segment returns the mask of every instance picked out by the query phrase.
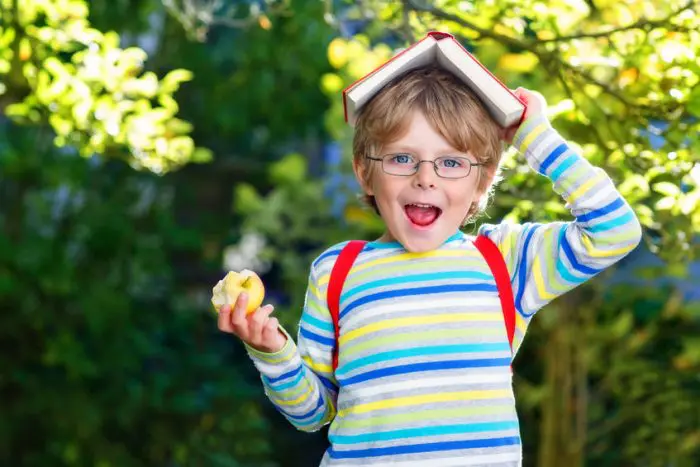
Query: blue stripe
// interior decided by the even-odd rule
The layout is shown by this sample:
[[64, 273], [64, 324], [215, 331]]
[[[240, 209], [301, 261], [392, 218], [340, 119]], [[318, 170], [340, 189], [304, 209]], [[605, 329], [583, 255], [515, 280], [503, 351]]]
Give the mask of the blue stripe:
[[374, 379], [403, 374], [407, 374], [428, 371], [435, 371], [451, 369], [478, 368], [509, 366], [511, 363], [511, 358], [494, 358], [491, 359], [457, 360], [429, 362], [403, 365], [375, 370], [363, 373], [346, 379], [338, 378], [339, 384], [345, 386], [354, 384]]
[[299, 372], [299, 374], [292, 380], [283, 384], [277, 385], [268, 384], [269, 387], [275, 391], [278, 392], [291, 388], [298, 384], [302, 380], [304, 376], [304, 372]]
[[518, 269], [518, 289], [514, 304], [516, 308], [521, 315], [525, 316], [523, 312], [521, 302], [525, 289], [526, 279], [526, 275], [528, 271], [527, 257], [529, 250], [529, 244], [534, 233], [537, 229], [539, 225], [531, 226], [529, 225], [525, 228], [530, 228], [525, 240], [524, 245], [521, 251], [520, 262]]
[[439, 426], [429, 426], [363, 434], [342, 436], [329, 436], [329, 440], [334, 444], [349, 444], [385, 441], [426, 436], [435, 436], [498, 431], [504, 431], [518, 428], [518, 423], [514, 421], [502, 421], [498, 422], [489, 422], [465, 424], [459, 424]]
[[[303, 415], [293, 415], [286, 412], [282, 409], [279, 409], [283, 412], [285, 416], [291, 419], [300, 421], [305, 419], [309, 417], [315, 413], [320, 407], [324, 407], [325, 405], [323, 398], [319, 396], [316, 406]], [[326, 412], [324, 410], [320, 412], [321, 416]], [[310, 422], [304, 422], [304, 424], [308, 424]], [[275, 406], [279, 408], [276, 404]]]
[[320, 428], [319, 424], [323, 418], [327, 415], [326, 410], [319, 410], [315, 416], [307, 421], [291, 421], [292, 424], [297, 427], [309, 427], [316, 426]]
[[338, 387], [330, 380], [324, 377], [319, 374], [316, 374], [324, 386], [330, 390], [334, 392], [338, 392]]
[[302, 327], [299, 330], [301, 335], [303, 337], [322, 344], [333, 347], [335, 346], [335, 338], [333, 337], [330, 338], [322, 336], [307, 330]]
[[270, 385], [274, 383], [294, 376], [298, 373], [302, 371], [302, 367], [300, 364], [296, 369], [281, 375], [280, 376], [271, 378], [263, 375], [264, 380]]
[[576, 217], [577, 221], [581, 223], [587, 222], [603, 216], [608, 214], [614, 211], [623, 206], [624, 206], [624, 202], [622, 198], [618, 197], [614, 201], [603, 207], [589, 212], [585, 214]]
[[[589, 278], [587, 277], [582, 277], [574, 276], [566, 266], [563, 262], [562, 258], [560, 254], [557, 254], [556, 268], [560, 276], [565, 280], [571, 283], [576, 284], [581, 284]], [[561, 251], [563, 239], [567, 229], [561, 228], [559, 232], [559, 242], [558, 246], [557, 251]]]
[[552, 165], [561, 154], [566, 151], [567, 147], [566, 143], [561, 143], [558, 147], [554, 149], [550, 155], [544, 160], [540, 166], [539, 171], [542, 174], [544, 174], [548, 168]]
[[350, 242], [344, 242], [335, 248], [331, 250], [326, 251], [319, 256], [312, 264], [312, 268], [317, 267], [320, 262], [326, 258], [334, 256], [338, 256], [343, 247]]
[[343, 459], [373, 457], [392, 455], [443, 451], [466, 449], [485, 448], [514, 445], [519, 445], [520, 441], [518, 437], [504, 437], [501, 438], [452, 441], [406, 445], [356, 450], [338, 451], [331, 447], [328, 451], [331, 458], [338, 459]]
[[408, 357], [430, 355], [438, 355], [454, 353], [468, 353], [485, 352], [510, 351], [509, 343], [485, 343], [471, 344], [449, 345], [419, 347], [383, 352], [361, 358], [356, 359], [342, 366], [342, 370], [336, 371], [336, 376], [347, 373], [357, 368], [376, 363]]
[[448, 284], [444, 285], [413, 288], [380, 292], [362, 297], [353, 302], [343, 309], [340, 314], [341, 319], [351, 310], [369, 302], [390, 298], [427, 294], [435, 294], [445, 292], [480, 291], [491, 292], [497, 292], [496, 284]]
[[587, 275], [592, 276], [596, 274], [602, 270], [598, 269], [595, 269], [584, 265], [579, 263], [565, 235], [561, 235], [561, 246], [564, 251], [567, 258], [576, 271]]
[[371, 282], [352, 288], [341, 296], [341, 300], [344, 300], [351, 296], [369, 289], [376, 288], [384, 286], [416, 282], [424, 282], [433, 280], [454, 279], [468, 279], [487, 280], [492, 279], [491, 275], [486, 274], [474, 271], [447, 271], [443, 272], [418, 274], [388, 278]]
[[589, 227], [586, 229], [590, 232], [594, 232], [595, 233], [607, 231], [624, 225], [634, 220], [635, 216], [633, 212], [628, 211], [623, 214], [619, 216]]
[[332, 322], [323, 321], [310, 315], [311, 314], [307, 312], [302, 314], [301, 322], [309, 324], [321, 330], [326, 331], [334, 335], [334, 328]]
[[555, 183], [564, 171], [565, 171], [577, 162], [580, 158], [580, 156], [574, 154], [567, 157], [552, 173], [550, 179]]

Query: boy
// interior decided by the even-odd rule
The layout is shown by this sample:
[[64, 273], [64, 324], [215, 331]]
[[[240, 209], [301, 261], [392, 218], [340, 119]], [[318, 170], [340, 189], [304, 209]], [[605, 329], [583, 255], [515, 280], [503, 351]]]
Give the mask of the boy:
[[[471, 92], [448, 72], [425, 67], [408, 73], [385, 88], [359, 112], [354, 143], [354, 170], [368, 201], [386, 223], [386, 234], [362, 247], [343, 286], [340, 300], [338, 369], [333, 371], [334, 328], [327, 304], [328, 277], [345, 243], [331, 247], [313, 261], [297, 345], [270, 315], [270, 305], [245, 318], [246, 298], [220, 312], [219, 329], [240, 336], [260, 373], [269, 399], [300, 430], [313, 431], [330, 422], [329, 447], [320, 466], [398, 465], [427, 467], [481, 465], [516, 466], [521, 464], [519, 428], [512, 386], [511, 361], [535, 312], [558, 295], [572, 289], [629, 253], [640, 242], [641, 226], [606, 174], [575, 153], [545, 119], [542, 96], [519, 88], [515, 93], [528, 104], [525, 118], [518, 128], [502, 131]], [[534, 170], [550, 179], [569, 207], [576, 221], [545, 224], [485, 225], [478, 231], [493, 241], [504, 258], [510, 278], [516, 312], [513, 348], [509, 344], [493, 273], [475, 246], [474, 238], [458, 230], [480, 210], [495, 179], [504, 142], [512, 142]]]

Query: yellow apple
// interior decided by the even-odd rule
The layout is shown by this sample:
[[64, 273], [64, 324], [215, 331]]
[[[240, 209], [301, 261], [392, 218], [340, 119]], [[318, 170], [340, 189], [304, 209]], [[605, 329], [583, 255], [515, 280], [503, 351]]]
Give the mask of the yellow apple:
[[234, 306], [238, 297], [241, 292], [246, 292], [248, 296], [248, 302], [246, 312], [248, 314], [252, 313], [261, 306], [265, 295], [265, 290], [261, 279], [255, 272], [245, 269], [239, 272], [231, 271], [221, 280], [216, 285], [213, 289], [213, 293], [211, 302], [218, 313], [223, 305], [227, 305]]

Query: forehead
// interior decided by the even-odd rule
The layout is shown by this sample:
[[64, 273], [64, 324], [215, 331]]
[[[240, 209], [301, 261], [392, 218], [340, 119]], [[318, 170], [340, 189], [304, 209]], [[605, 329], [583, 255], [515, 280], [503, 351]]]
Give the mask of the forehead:
[[403, 121], [401, 131], [396, 133], [396, 137], [382, 145], [383, 149], [390, 152], [406, 152], [414, 154], [429, 155], [439, 156], [444, 154], [465, 153], [468, 151], [462, 151], [449, 141], [437, 125], [429, 120], [423, 112], [416, 110], [408, 114]]

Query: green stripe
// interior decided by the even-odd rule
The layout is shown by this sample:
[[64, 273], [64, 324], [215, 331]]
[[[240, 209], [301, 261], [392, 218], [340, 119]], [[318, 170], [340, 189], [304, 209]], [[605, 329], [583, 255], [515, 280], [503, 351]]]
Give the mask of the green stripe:
[[[380, 265], [368, 268], [367, 272], [349, 274], [343, 288], [348, 291], [350, 287], [364, 280], [380, 276], [383, 277], [388, 273], [396, 273], [405, 272], [407, 265], [405, 260], [390, 266]], [[446, 258], [437, 258], [421, 262], [420, 265], [421, 270], [425, 272], [431, 272], [424, 269], [428, 265], [440, 267], [440, 271], [445, 271], [444, 263], [449, 262], [458, 270], [461, 268], [471, 268], [468, 270], [474, 270], [475, 267], [483, 264], [479, 261], [481, 257], [470, 257], [467, 259], [457, 257], [453, 258], [448, 257]], [[468, 249], [465, 253], [469, 253]]]
[[489, 328], [474, 328], [471, 329], [436, 330], [404, 333], [381, 337], [372, 339], [342, 348], [342, 354], [344, 359], [358, 352], [376, 347], [383, 347], [388, 345], [407, 342], [434, 341], [452, 337], [460, 337], [484, 335], [498, 336], [503, 333], [503, 329]]
[[495, 406], [477, 406], [466, 408], [437, 409], [427, 410], [416, 412], [403, 412], [392, 415], [355, 420], [348, 420], [344, 419], [338, 420], [342, 429], [356, 429], [368, 427], [376, 427], [380, 425], [396, 425], [403, 423], [431, 420], [438, 418], [447, 418], [464, 417], [486, 415], [505, 415], [513, 413], [512, 407], [505, 405], [499, 405]]
[[[543, 281], [546, 292], [554, 292], [555, 295], [561, 295], [572, 288], [569, 284], [561, 282], [562, 281], [557, 282], [557, 275], [555, 269], [555, 265], [558, 258], [557, 256], [551, 256], [543, 255], [543, 260], [545, 264]], [[561, 228], [565, 228], [565, 226], [555, 228], [550, 228], [544, 232], [543, 237], [544, 251], [559, 251], [559, 245], [554, 249], [554, 238], [559, 239], [559, 232]]]

